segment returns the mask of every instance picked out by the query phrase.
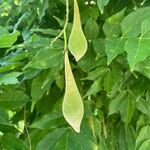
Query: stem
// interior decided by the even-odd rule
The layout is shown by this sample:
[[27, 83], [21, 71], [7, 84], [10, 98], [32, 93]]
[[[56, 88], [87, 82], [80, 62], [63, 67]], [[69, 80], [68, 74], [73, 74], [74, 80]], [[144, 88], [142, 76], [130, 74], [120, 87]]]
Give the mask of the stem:
[[106, 125], [104, 119], [102, 121], [103, 128], [103, 132], [105, 139], [107, 138], [107, 134]]
[[64, 33], [64, 54], [67, 50], [67, 40], [66, 31], [62, 32]]
[[30, 135], [28, 129], [26, 121], [26, 104], [24, 107], [24, 125], [25, 131], [27, 134], [29, 145], [29, 150], [32, 150], [32, 147]]
[[[96, 140], [95, 130], [94, 126], [93, 117], [91, 117], [87, 120], [89, 121], [89, 125], [92, 131], [94, 137]], [[93, 150], [97, 150], [98, 149], [97, 144], [93, 144]]]
[[66, 0], [66, 17], [64, 26], [60, 33], [59, 32], [58, 36], [55, 37], [51, 42], [51, 48], [53, 45], [53, 43], [57, 41], [57, 39], [61, 37], [61, 36], [66, 30], [68, 24], [69, 18], [69, 0]]

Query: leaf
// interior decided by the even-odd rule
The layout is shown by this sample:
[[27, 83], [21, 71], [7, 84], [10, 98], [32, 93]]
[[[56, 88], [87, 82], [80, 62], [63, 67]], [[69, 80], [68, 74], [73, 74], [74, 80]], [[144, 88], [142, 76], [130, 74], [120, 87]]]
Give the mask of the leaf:
[[100, 77], [102, 77], [109, 72], [109, 69], [107, 68], [102, 67], [98, 67], [96, 68], [90, 72], [89, 72], [87, 77], [82, 79], [83, 80], [90, 80], [94, 81]]
[[42, 150], [40, 149], [47, 150], [54, 150], [54, 149], [56, 145], [60, 139], [63, 139], [63, 135], [65, 134], [66, 130], [65, 128], [59, 128], [55, 130], [42, 139], [37, 145], [37, 146], [35, 150]]
[[9, 33], [6, 27], [0, 26], [0, 35], [9, 34]]
[[118, 130], [119, 130], [118, 133], [119, 131], [118, 136], [118, 149], [121, 150], [119, 149], [124, 150], [134, 150], [134, 143], [135, 145], [134, 141], [135, 143], [134, 138], [135, 138], [134, 135], [135, 137], [134, 130], [131, 126], [126, 126], [123, 124], [121, 124]]
[[94, 39], [98, 37], [99, 33], [99, 27], [95, 19], [93, 18], [89, 18], [91, 19], [88, 19], [85, 25], [84, 30], [86, 36], [88, 40]]
[[[36, 147], [39, 142], [48, 134], [49, 134], [49, 130], [45, 130], [36, 129], [32, 130], [31, 129], [30, 136], [32, 145], [32, 149], [35, 150]], [[29, 146], [29, 141], [28, 137], [27, 137], [25, 142], [28, 143]]]
[[74, 18], [72, 30], [69, 38], [69, 49], [73, 56], [75, 57], [76, 61], [77, 61], [82, 58], [85, 53], [86, 53], [87, 49], [87, 43], [86, 39], [82, 30], [79, 11], [77, 0], [74, 0]]
[[107, 93], [108, 97], [110, 95], [113, 90], [114, 90], [115, 86], [120, 84], [122, 78], [122, 74], [121, 70], [118, 70], [120, 69], [116, 67], [114, 70], [114, 67], [111, 71], [110, 68], [104, 78], [104, 84], [103, 82], [104, 89]]
[[150, 57], [149, 57], [143, 61], [136, 64], [135, 66], [135, 70], [139, 72], [145, 76], [150, 79]]
[[121, 38], [113, 37], [109, 38], [106, 39], [105, 50], [107, 57], [107, 64], [109, 65], [112, 61], [112, 60], [116, 58], [116, 56], [123, 53], [124, 51], [124, 45], [126, 40]]
[[7, 89], [2, 89], [0, 95], [0, 106], [7, 109], [13, 109], [20, 108], [25, 105], [26, 102], [29, 101], [28, 96], [23, 92], [18, 90], [14, 90], [10, 88], [5, 88]]
[[84, 72], [88, 72], [95, 68], [101, 64], [102, 65], [106, 64], [105, 61], [105, 59], [103, 58], [96, 59], [96, 55], [92, 48], [90, 47], [87, 52], [81, 60], [79, 60], [78, 65], [78, 67], [84, 71]]
[[124, 17], [124, 15], [125, 9], [124, 9], [119, 12], [113, 15], [107, 19], [106, 20], [103, 26], [103, 30], [107, 38], [108, 37], [118, 37], [121, 33], [121, 23]]
[[32, 29], [33, 32], [36, 32], [44, 34], [49, 35], [57, 36], [59, 34], [60, 30], [50, 29], [36, 28], [37, 29]]
[[104, 8], [108, 3], [110, 0], [97, 0], [97, 4], [99, 9], [101, 13], [102, 15], [104, 11]]
[[19, 31], [16, 31], [10, 34], [4, 34], [0, 35], [0, 48], [8, 48], [12, 46], [16, 41], [19, 35], [20, 35]]
[[135, 70], [135, 65], [139, 62], [143, 61], [144, 60], [149, 56], [150, 56], [150, 41], [146, 39], [143, 38], [145, 37], [142, 37], [138, 39], [130, 39], [126, 42], [125, 47], [126, 50], [128, 54], [128, 60], [130, 67], [131, 71]]
[[18, 79], [16, 78], [22, 74], [23, 73], [17, 72], [10, 72], [12, 73], [5, 74], [0, 76], [0, 86], [2, 84], [6, 85], [10, 85], [8, 84], [13, 85], [19, 83]]
[[46, 11], [49, 7], [49, 3], [48, 0], [44, 1], [39, 1], [40, 3], [38, 8], [37, 8], [39, 20], [41, 21], [44, 16]]
[[50, 113], [45, 115], [41, 117], [42, 118], [32, 123], [30, 127], [32, 128], [43, 129], [53, 129], [60, 126], [64, 124], [64, 119], [61, 117], [63, 116], [57, 113], [56, 115], [56, 111], [55, 113]]
[[135, 65], [139, 62], [140, 62], [144, 60], [149, 56], [150, 56], [150, 19], [148, 20], [143, 21], [141, 28], [141, 36], [138, 38], [129, 38], [126, 43], [125, 45], [125, 49], [128, 55], [127, 57], [128, 59], [129, 64], [131, 71], [135, 70]]
[[11, 134], [4, 134], [1, 139], [2, 144], [5, 149], [10, 150], [28, 150], [29, 148], [22, 140], [18, 138]]
[[22, 80], [24, 81], [25, 80], [29, 80], [33, 78], [41, 72], [41, 70], [33, 68], [28, 68], [24, 70], [23, 69], [23, 74], [24, 76]]
[[123, 91], [120, 93], [114, 98], [110, 101], [109, 110], [109, 115], [111, 115], [119, 111], [121, 106], [125, 99], [126, 95], [126, 91]]
[[[149, 136], [150, 130], [150, 126], [145, 126], [139, 131], [138, 136], [135, 143], [135, 150], [139, 150], [139, 148], [142, 144], [144, 141], [149, 140], [150, 140], [150, 134]], [[143, 144], [142, 148], [144, 146]], [[143, 149], [146, 150], [148, 149]], [[145, 142], [145, 144], [146, 144], [146, 143]]]
[[43, 48], [45, 49], [41, 49], [32, 59], [25, 67], [24, 69], [31, 67], [34, 68], [40, 69], [44, 69], [51, 68], [59, 66], [63, 64], [63, 51], [58, 49]]
[[141, 98], [136, 102], [136, 106], [139, 111], [140, 109], [140, 111], [148, 116], [150, 115], [150, 101], [149, 100], [145, 100], [142, 98]]
[[17, 134], [18, 132], [18, 131], [14, 126], [10, 125], [5, 125], [7, 124], [3, 125], [5, 124], [0, 124], [0, 131], [3, 133], [8, 133]]
[[80, 127], [84, 112], [84, 108], [81, 96], [79, 92], [72, 73], [70, 64], [69, 62], [68, 53], [65, 53], [65, 84], [65, 93], [63, 102], [62, 107], [63, 114], [67, 122], [73, 127], [76, 132], [80, 132]]
[[105, 39], [101, 38], [97, 38], [93, 40], [92, 39], [93, 48], [95, 52], [95, 54], [96, 52], [98, 57], [102, 57], [105, 56]]
[[145, 140], [139, 148], [138, 150], [149, 150], [150, 144], [150, 139], [146, 140]]
[[96, 80], [94, 82], [88, 90], [84, 97], [91, 96], [91, 95], [95, 95], [100, 91], [102, 90], [102, 78], [101, 77]]
[[[36, 101], [41, 99], [45, 92], [50, 88], [51, 84], [54, 80], [53, 74], [51, 74], [51, 71], [47, 71], [47, 73], [45, 70], [45, 72], [38, 75], [33, 79], [31, 86], [31, 93], [32, 99]], [[45, 80], [48, 78], [49, 79], [48, 82], [45, 83]]]
[[110, 146], [112, 148], [110, 145], [110, 144], [107, 143], [103, 137], [99, 143], [98, 147], [99, 149], [97, 150], [110, 150]]
[[6, 58], [5, 62], [8, 63], [20, 61], [25, 59], [29, 57], [29, 51], [25, 51], [21, 50], [23, 51], [19, 50], [14, 53], [14, 52], [10, 53], [10, 55], [8, 55], [8, 59]]
[[134, 110], [134, 108], [133, 99], [132, 101], [133, 97], [129, 95], [128, 96], [126, 100], [122, 102], [120, 109], [121, 117], [122, 121], [127, 125], [129, 124], [132, 118]]
[[144, 8], [138, 9], [135, 11], [131, 13], [123, 19], [122, 23], [121, 24], [122, 31], [123, 37], [135, 37], [140, 35], [141, 31], [141, 24], [145, 19], [149, 18], [150, 7], [146, 7]]
[[12, 70], [18, 68], [16, 67], [20, 67], [22, 64], [19, 62], [15, 62], [13, 63], [8, 63], [3, 66], [0, 67], [0, 73]]
[[8, 114], [7, 113], [3, 108], [0, 108], [0, 124], [6, 125], [10, 125], [9, 118]]
[[34, 150], [42, 150], [40, 149], [49, 150], [72, 150], [76, 149], [81, 150], [92, 150], [94, 144], [92, 140], [91, 142], [91, 136], [94, 136], [90, 134], [90, 138], [88, 135], [89, 135], [89, 131], [88, 128], [85, 128], [85, 131], [82, 130], [80, 134], [79, 134], [75, 132], [70, 128], [58, 128], [54, 130], [46, 136], [38, 143], [36, 149]]

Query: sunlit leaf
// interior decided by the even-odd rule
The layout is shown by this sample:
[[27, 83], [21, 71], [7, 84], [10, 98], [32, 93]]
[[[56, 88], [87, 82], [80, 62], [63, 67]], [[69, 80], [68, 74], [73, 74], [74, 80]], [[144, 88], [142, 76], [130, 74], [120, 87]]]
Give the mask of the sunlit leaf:
[[16, 31], [10, 34], [6, 34], [0, 35], [0, 48], [8, 48], [12, 46], [16, 41], [19, 35], [20, 35], [19, 31]]
[[44, 69], [56, 67], [60, 65], [62, 65], [63, 59], [63, 54], [62, 50], [56, 49], [44, 48], [46, 49], [43, 49], [39, 50], [39, 51], [32, 59], [25, 67], [26, 68], [33, 67], [31, 68]]

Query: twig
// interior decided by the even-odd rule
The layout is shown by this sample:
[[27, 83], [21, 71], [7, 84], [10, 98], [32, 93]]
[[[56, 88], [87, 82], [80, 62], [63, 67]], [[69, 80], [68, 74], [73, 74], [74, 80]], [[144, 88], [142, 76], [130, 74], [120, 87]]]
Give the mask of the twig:
[[32, 145], [30, 136], [27, 125], [26, 120], [26, 104], [24, 107], [24, 127], [27, 134], [28, 139], [29, 143], [29, 150], [32, 150]]
[[64, 26], [60, 33], [58, 34], [59, 35], [55, 37], [51, 42], [51, 46], [52, 48], [54, 41], [55, 43], [57, 39], [61, 37], [61, 36], [65, 31], [67, 27], [69, 19], [69, 0], [66, 0], [66, 17]]

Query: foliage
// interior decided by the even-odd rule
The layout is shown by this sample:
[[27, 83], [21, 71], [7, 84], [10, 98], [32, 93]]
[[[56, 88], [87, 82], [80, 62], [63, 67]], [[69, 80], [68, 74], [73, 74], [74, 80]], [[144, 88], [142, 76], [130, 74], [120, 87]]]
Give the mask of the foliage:
[[[150, 0], [99, 0], [95, 1], [85, 0], [78, 0], [74, 9], [74, 0], [69, 0], [69, 7], [66, 12], [66, 0], [0, 0], [0, 104], [0, 149], [5, 150], [149, 150], [150, 144], [150, 38]], [[69, 11], [69, 16], [65, 15]], [[76, 10], [76, 16], [73, 10]]]

